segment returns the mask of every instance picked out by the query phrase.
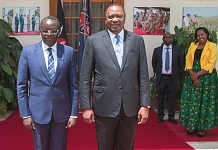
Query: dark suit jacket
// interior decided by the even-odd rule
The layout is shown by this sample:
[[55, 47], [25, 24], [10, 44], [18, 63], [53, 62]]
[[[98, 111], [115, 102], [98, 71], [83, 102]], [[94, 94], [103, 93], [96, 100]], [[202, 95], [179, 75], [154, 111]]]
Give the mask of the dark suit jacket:
[[24, 24], [24, 17], [22, 16], [20, 16], [20, 20], [19, 18], [20, 24]]
[[[57, 122], [64, 122], [68, 120], [70, 116], [77, 116], [78, 110], [78, 86], [76, 66], [73, 53], [73, 48], [59, 44], [57, 44], [57, 65], [56, 72], [55, 76], [51, 82], [46, 66], [43, 52], [41, 42], [23, 48], [19, 63], [18, 71], [17, 88], [19, 107], [21, 117], [32, 116], [35, 123], [42, 124], [47, 124], [51, 119], [53, 113], [54, 120]], [[29, 81], [29, 87], [28, 84], [28, 79]]]
[[[172, 45], [172, 82], [175, 84], [177, 84], [179, 80], [179, 71], [183, 68], [184, 62], [183, 54], [182, 53], [181, 48], [174, 45]], [[162, 56], [163, 46], [162, 46], [155, 48], [153, 53], [152, 60], [152, 65], [153, 69], [156, 74], [156, 84], [158, 85], [160, 81], [161, 77], [162, 69]]]
[[[150, 105], [150, 93], [149, 80], [145, 47], [143, 38], [131, 32], [124, 30], [124, 43], [122, 65], [120, 69], [114, 50], [112, 43], [107, 30], [104, 30], [93, 35], [87, 38], [83, 57], [80, 80], [80, 108], [93, 108], [94, 114], [105, 117], [116, 117], [120, 110], [122, 103], [125, 113], [128, 117], [137, 115], [140, 106], [146, 106]], [[90, 101], [92, 80], [92, 71], [94, 74], [94, 84], [92, 98], [92, 107]]]
[[18, 16], [15, 16], [15, 24], [18, 25], [19, 24], [19, 20]]

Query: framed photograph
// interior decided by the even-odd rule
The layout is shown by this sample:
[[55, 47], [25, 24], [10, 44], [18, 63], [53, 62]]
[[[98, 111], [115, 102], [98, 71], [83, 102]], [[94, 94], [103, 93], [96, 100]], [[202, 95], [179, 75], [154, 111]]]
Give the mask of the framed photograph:
[[218, 7], [184, 7], [183, 10], [183, 28], [185, 28], [191, 32], [193, 33], [197, 27], [204, 27], [208, 29], [210, 31], [216, 31], [214, 32], [218, 33]]
[[170, 28], [170, 8], [168, 7], [134, 7], [133, 13], [134, 11], [133, 25], [134, 27], [133, 32], [140, 35], [163, 35], [165, 32], [169, 32]]
[[12, 28], [14, 35], [38, 35], [40, 34], [39, 30], [40, 20], [40, 7], [34, 6], [36, 7], [3, 7], [2, 10], [2, 19], [6, 21]]

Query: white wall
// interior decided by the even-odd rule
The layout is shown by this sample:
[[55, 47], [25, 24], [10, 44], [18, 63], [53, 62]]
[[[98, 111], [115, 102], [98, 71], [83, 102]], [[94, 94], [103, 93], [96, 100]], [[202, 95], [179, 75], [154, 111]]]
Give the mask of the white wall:
[[[0, 0], [0, 16], [2, 19], [2, 7], [32, 7], [36, 6], [40, 7], [40, 17], [43, 18], [49, 15], [49, 0]], [[41, 36], [39, 35], [25, 35], [23, 36], [16, 36], [16, 37], [21, 43], [24, 46], [38, 42], [41, 40]]]
[[[133, 31], [133, 8], [136, 7], [170, 7], [170, 32], [174, 34], [174, 26], [182, 27], [182, 21], [183, 7], [218, 7], [218, 0], [125, 0], [124, 5], [127, 17], [126, 18], [125, 28], [128, 30]], [[49, 15], [49, 0], [0, 0], [0, 16], [2, 16], [2, 7], [22, 7], [39, 6], [40, 8], [40, 17], [43, 18], [48, 15]], [[154, 35], [146, 36], [144, 35], [143, 37], [145, 41], [147, 54], [149, 70], [150, 77], [151, 76], [153, 75], [152, 70], [151, 63], [151, 59], [153, 51], [154, 48], [158, 46], [162, 43], [162, 36], [160, 35]], [[24, 46], [40, 41], [41, 39], [40, 35], [33, 35], [29, 36], [16, 36], [16, 37], [21, 43]]]
[[[126, 18], [125, 29], [130, 30], [128, 31], [133, 31], [133, 8], [136, 7], [170, 7], [170, 32], [174, 34], [174, 26], [182, 27], [182, 25], [183, 7], [218, 7], [218, 0], [125, 0], [124, 7], [124, 8], [126, 12]], [[162, 42], [162, 35], [143, 35], [144, 40], [146, 45], [147, 58], [148, 62], [149, 72], [150, 77], [154, 75], [153, 74], [151, 63], [151, 59], [153, 51], [154, 48], [160, 46]], [[215, 67], [218, 68], [218, 62]]]

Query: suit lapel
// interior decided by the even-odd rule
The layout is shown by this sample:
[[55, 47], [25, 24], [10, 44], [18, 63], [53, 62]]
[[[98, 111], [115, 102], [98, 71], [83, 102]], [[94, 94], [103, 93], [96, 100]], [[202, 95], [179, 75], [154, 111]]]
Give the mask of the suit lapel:
[[64, 55], [64, 45], [58, 44], [57, 42], [57, 63], [56, 72], [54, 77], [52, 81], [53, 82], [54, 82], [60, 72], [61, 69], [63, 65]]
[[129, 35], [128, 31], [124, 30], [124, 34], [123, 49], [123, 56], [122, 60], [121, 71], [123, 69], [127, 59], [130, 48], [130, 33]]
[[119, 69], [121, 67], [119, 66], [117, 58], [115, 53], [114, 50], [111, 40], [107, 31], [106, 29], [104, 33], [102, 36], [103, 37], [102, 40], [105, 45], [106, 48], [112, 60]]
[[49, 82], [51, 82], [51, 80], [50, 80], [48, 72], [46, 66], [44, 55], [41, 44], [41, 42], [39, 43], [38, 44], [35, 48], [35, 55], [37, 59], [39, 65], [42, 71]]
[[160, 66], [161, 64], [161, 69], [162, 67], [162, 62], [164, 61], [162, 55], [163, 57], [163, 53], [164, 49], [163, 51], [163, 46], [161, 46], [159, 51], [160, 51], [159, 55], [161, 62]]

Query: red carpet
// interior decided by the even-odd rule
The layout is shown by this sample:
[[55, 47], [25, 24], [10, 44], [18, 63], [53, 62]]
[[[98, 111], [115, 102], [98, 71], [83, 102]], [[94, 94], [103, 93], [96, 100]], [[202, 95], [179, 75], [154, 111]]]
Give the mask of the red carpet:
[[176, 126], [173, 125], [167, 121], [163, 122], [179, 137], [185, 141], [188, 142], [200, 142], [217, 141], [218, 143], [218, 126], [216, 126], [211, 130], [207, 130], [206, 133], [205, 137], [201, 138], [199, 138], [195, 135], [198, 135], [196, 134], [192, 136], [188, 136], [186, 135], [187, 133], [187, 128], [183, 126], [180, 125]]
[[[135, 150], [145, 150], [149, 149], [158, 150], [193, 150], [193, 148], [187, 144], [180, 138], [174, 133], [174, 131], [170, 129], [167, 123], [159, 124], [156, 122], [157, 118], [157, 114], [150, 108], [150, 115], [148, 120], [146, 124], [140, 125], [138, 126], [137, 131], [135, 146]], [[0, 150], [33, 150], [33, 143], [32, 139], [31, 132], [24, 127], [22, 123], [22, 119], [18, 116], [20, 115], [17, 108], [12, 115], [4, 121], [0, 123]], [[97, 146], [95, 136], [95, 129], [94, 124], [86, 124], [83, 120], [80, 113], [78, 120], [77, 125], [69, 130], [68, 146], [67, 150], [96, 150]], [[180, 126], [178, 125], [170, 125], [173, 126]]]
[[[31, 31], [27, 32], [13, 32], [13, 33], [15, 36], [20, 35], [39, 35], [41, 33], [38, 31]], [[9, 34], [8, 33], [8, 35], [9, 35]]]
[[139, 35], [162, 35], [165, 33], [163, 29], [160, 29], [154, 32], [155, 31], [152, 31], [148, 34], [147, 31], [141, 31], [141, 28], [135, 28], [134, 27], [133, 32]]

